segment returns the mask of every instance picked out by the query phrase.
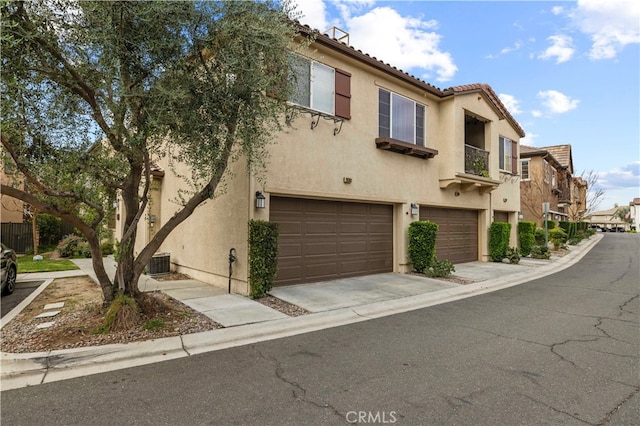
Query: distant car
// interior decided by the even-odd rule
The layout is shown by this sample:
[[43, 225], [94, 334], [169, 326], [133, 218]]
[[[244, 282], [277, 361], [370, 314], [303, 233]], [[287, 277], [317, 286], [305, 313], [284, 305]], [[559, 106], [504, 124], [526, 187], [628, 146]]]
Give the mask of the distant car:
[[1, 295], [8, 295], [14, 292], [16, 283], [17, 273], [17, 260], [15, 251], [2, 244], [1, 246], [2, 250], [1, 265]]

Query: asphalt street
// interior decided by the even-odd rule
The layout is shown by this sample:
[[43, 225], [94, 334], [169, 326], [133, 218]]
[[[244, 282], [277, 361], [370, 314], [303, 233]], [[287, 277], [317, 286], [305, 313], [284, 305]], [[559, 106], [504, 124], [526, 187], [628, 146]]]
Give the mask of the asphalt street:
[[4, 425], [110, 425], [114, 423], [150, 425], [248, 424], [252, 425], [383, 424], [430, 425], [603, 425], [640, 425], [640, 335], [639, 328], [640, 236], [633, 234], [608, 234], [577, 264], [556, 274], [507, 289], [428, 308], [316, 332], [183, 358], [171, 361], [2, 392], [1, 418]]

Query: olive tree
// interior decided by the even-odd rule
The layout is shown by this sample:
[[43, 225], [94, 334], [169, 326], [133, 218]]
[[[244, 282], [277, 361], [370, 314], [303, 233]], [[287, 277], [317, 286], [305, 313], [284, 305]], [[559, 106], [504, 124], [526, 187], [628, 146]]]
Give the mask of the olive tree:
[[[94, 268], [107, 304], [120, 292], [138, 298], [137, 281], [155, 252], [170, 233], [204, 203], [220, 192], [225, 171], [231, 162], [242, 156], [251, 167], [264, 159], [266, 146], [287, 124], [287, 100], [291, 84], [287, 80], [287, 58], [297, 31], [288, 5], [276, 1], [220, 1], [180, 2], [78, 1], [62, 0], [2, 1], [2, 112], [1, 137], [5, 155], [26, 185], [2, 184], [2, 193], [31, 204], [36, 210], [68, 220], [85, 236], [90, 246]], [[189, 173], [177, 211], [138, 254], [133, 252], [137, 228], [147, 205], [153, 162], [161, 157], [188, 166]], [[116, 279], [112, 282], [106, 272], [100, 252], [100, 227], [109, 214], [115, 197], [120, 196], [125, 210]]]

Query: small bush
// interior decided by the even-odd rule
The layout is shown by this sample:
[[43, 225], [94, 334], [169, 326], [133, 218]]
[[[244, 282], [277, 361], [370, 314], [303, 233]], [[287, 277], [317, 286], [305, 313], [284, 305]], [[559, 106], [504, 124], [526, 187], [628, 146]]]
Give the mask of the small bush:
[[550, 259], [551, 254], [547, 246], [541, 245], [536, 245], [532, 247], [531, 252], [531, 257], [535, 259]]
[[557, 227], [549, 230], [549, 237], [550, 241], [554, 244], [554, 248], [557, 250], [564, 245], [567, 241], [568, 237], [566, 232], [561, 228]]
[[489, 244], [489, 250], [491, 258], [494, 262], [501, 262], [504, 257], [509, 246], [509, 241], [511, 226], [511, 224], [502, 222], [493, 222], [490, 227]]
[[434, 277], [448, 277], [451, 273], [455, 271], [455, 267], [450, 261], [446, 260], [434, 260], [431, 265], [425, 270], [427, 276]]
[[545, 243], [545, 233], [544, 229], [538, 228], [535, 232], [535, 244], [538, 245], [544, 245]]
[[597, 232], [596, 230], [592, 228], [589, 228], [584, 231], [584, 234], [587, 239], [588, 238], [592, 236]]
[[[556, 227], [556, 222], [553, 220], [547, 220], [547, 230], [550, 230]], [[543, 230], [544, 228], [544, 220], [543, 222]]]
[[66, 236], [58, 243], [57, 250], [61, 257], [66, 258], [70, 258], [77, 254], [78, 246], [83, 240], [83, 238], [72, 234]]
[[253, 298], [258, 298], [264, 296], [272, 287], [273, 281], [277, 273], [278, 239], [279, 236], [277, 223], [257, 220], [249, 220], [249, 273], [250, 295]]
[[517, 247], [512, 247], [507, 249], [505, 258], [506, 257], [513, 264], [518, 264], [521, 258], [520, 252]]
[[76, 257], [91, 258], [92, 256], [90, 247], [88, 242], [87, 242], [83, 240], [79, 242], [77, 247], [74, 253], [74, 257]]
[[421, 273], [425, 273], [429, 267], [434, 263], [436, 250], [435, 248], [438, 224], [428, 221], [417, 221], [411, 223], [408, 230], [409, 236], [408, 250], [409, 260], [415, 272]]
[[114, 254], [114, 244], [108, 242], [106, 243], [101, 244], [101, 252], [103, 256], [107, 256], [113, 254]]
[[535, 222], [523, 221], [518, 223], [518, 232], [520, 247], [521, 254], [525, 257], [529, 255], [531, 251], [531, 247], [535, 244]]
[[93, 330], [93, 334], [107, 334], [112, 331], [125, 331], [134, 327], [139, 321], [139, 311], [136, 302], [132, 297], [121, 294], [118, 294], [109, 307], [105, 316], [105, 319], [102, 325]]

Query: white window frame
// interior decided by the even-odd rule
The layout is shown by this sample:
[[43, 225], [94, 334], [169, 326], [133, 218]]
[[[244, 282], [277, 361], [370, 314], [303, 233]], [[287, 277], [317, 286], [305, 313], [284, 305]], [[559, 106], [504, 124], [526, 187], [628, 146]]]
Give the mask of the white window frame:
[[[331, 115], [335, 115], [335, 68], [326, 65], [306, 57], [298, 55], [294, 55], [294, 60], [299, 61], [304, 61], [308, 68], [309, 79], [308, 83], [309, 93], [309, 99], [308, 104], [302, 103], [293, 99], [289, 99], [289, 103]], [[326, 79], [326, 83], [322, 84], [319, 77], [322, 71], [326, 71], [332, 76], [328, 79]], [[321, 95], [327, 96], [321, 103]], [[291, 72], [295, 72], [294, 68]], [[299, 76], [294, 77], [299, 79]], [[325, 87], [326, 85], [331, 87]]]
[[[379, 92], [378, 105], [380, 105], [380, 95], [383, 91], [389, 94], [389, 109], [388, 113], [389, 117], [389, 137], [403, 142], [410, 143], [420, 146], [426, 147], [427, 142], [426, 135], [426, 118], [427, 110], [426, 105], [417, 102], [412, 99], [389, 90], [381, 88], [379, 88]], [[411, 119], [413, 133], [412, 140], [408, 140], [397, 137], [393, 132], [394, 130], [394, 98], [397, 98], [396, 102], [399, 100], [405, 100], [413, 104], [413, 111]], [[418, 128], [417, 124], [418, 110], [422, 109], [422, 127], [421, 143], [418, 143]], [[381, 138], [380, 131], [380, 122], [378, 122], [378, 134]]]
[[[521, 178], [524, 182], [530, 180], [530, 170], [529, 168], [530, 164], [530, 160], [528, 159], [521, 159], [520, 162], [520, 168]], [[525, 163], [526, 165], [526, 178], [525, 175]]]
[[512, 173], [512, 151], [513, 141], [510, 139], [499, 135], [499, 150], [500, 156], [499, 165], [499, 169], [507, 172]]

